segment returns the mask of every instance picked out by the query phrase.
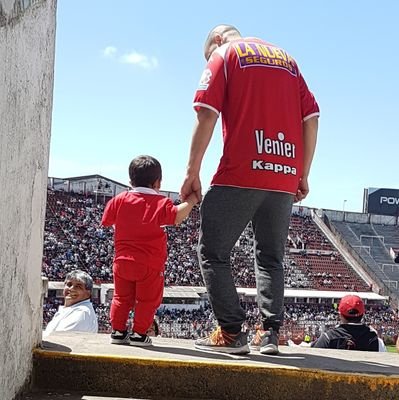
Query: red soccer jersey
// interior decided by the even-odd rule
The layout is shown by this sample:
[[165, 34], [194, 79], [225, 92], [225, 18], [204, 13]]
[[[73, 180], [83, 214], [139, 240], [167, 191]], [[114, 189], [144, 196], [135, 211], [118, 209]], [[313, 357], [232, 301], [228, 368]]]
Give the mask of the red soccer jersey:
[[222, 114], [222, 122], [224, 149], [217, 171], [212, 180], [212, 185], [223, 185], [285, 192], [296, 194], [303, 167], [302, 122], [310, 117], [319, 115], [319, 109], [314, 97], [307, 86], [294, 59], [282, 49], [255, 38], [248, 38], [230, 42], [214, 51], [202, 75], [194, 100], [194, 108], [206, 107]]
[[146, 188], [136, 188], [132, 191], [124, 192], [111, 199], [107, 204], [102, 219], [102, 225], [107, 226], [114, 225], [115, 260], [132, 260], [138, 263], [143, 264], [155, 269], [163, 270], [167, 255], [167, 239], [165, 231], [161, 226], [168, 225], [174, 225], [177, 212], [177, 208], [170, 199], [159, 194], [154, 190]]

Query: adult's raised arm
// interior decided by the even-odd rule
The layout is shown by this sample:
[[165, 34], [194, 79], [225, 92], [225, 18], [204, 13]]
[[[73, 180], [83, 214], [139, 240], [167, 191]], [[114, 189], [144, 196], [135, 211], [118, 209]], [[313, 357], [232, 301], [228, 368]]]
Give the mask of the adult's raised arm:
[[309, 191], [309, 187], [308, 178], [310, 171], [313, 159], [316, 146], [317, 139], [318, 125], [318, 116], [315, 116], [308, 119], [303, 122], [303, 157], [304, 155], [303, 164], [303, 172], [299, 182], [297, 193], [295, 197], [295, 202], [303, 200], [308, 195]]
[[212, 136], [218, 117], [218, 115], [215, 111], [205, 107], [201, 107], [198, 111], [193, 131], [185, 179], [180, 190], [180, 195], [182, 200], [185, 201], [190, 194], [194, 192], [199, 200], [202, 198], [201, 190], [200, 171], [203, 158]]

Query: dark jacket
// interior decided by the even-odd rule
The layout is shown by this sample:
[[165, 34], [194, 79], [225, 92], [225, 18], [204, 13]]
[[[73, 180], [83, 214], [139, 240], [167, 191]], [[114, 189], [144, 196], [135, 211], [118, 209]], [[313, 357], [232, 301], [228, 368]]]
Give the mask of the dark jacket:
[[311, 347], [320, 348], [344, 349], [348, 350], [371, 351], [379, 351], [379, 343], [377, 333], [371, 328], [363, 324], [347, 323], [349, 324], [342, 324], [323, 333], [318, 340], [313, 343]]

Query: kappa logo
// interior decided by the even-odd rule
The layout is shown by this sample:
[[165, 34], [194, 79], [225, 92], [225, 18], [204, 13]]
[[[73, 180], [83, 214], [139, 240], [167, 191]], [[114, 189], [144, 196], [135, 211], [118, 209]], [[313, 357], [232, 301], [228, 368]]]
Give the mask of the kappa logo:
[[282, 173], [285, 175], [289, 174], [294, 175], [298, 174], [297, 173], [296, 168], [288, 165], [285, 165], [276, 163], [268, 162], [261, 160], [252, 160], [252, 170], [259, 170], [272, 171], [275, 173]]
[[211, 80], [212, 74], [211, 70], [208, 68], [204, 70], [200, 79], [198, 90], [206, 90], [208, 89], [210, 80]]

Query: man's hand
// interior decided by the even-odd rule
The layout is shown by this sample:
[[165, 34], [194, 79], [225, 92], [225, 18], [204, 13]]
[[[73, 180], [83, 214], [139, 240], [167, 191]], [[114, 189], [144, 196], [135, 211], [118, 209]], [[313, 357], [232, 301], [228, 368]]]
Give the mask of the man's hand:
[[202, 197], [201, 188], [201, 182], [199, 176], [200, 175], [187, 175], [184, 181], [180, 190], [180, 196], [182, 201], [186, 201], [187, 197], [194, 193], [198, 201], [201, 201]]
[[297, 192], [294, 198], [294, 203], [301, 201], [304, 199], [305, 199], [309, 192], [309, 187], [307, 178], [304, 177], [300, 178], [300, 179], [298, 187]]
[[197, 197], [196, 193], [194, 192], [192, 192], [186, 199], [185, 201], [192, 205], [193, 206], [195, 206], [200, 201]]

